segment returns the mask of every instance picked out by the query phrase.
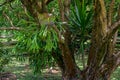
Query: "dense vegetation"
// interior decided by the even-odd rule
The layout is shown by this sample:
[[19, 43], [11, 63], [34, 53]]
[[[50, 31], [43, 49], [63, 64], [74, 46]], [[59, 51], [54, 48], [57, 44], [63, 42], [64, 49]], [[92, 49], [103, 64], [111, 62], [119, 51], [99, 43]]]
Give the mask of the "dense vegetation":
[[[18, 59], [19, 60], [25, 62], [28, 60], [30, 68], [34, 71], [35, 74], [41, 74], [44, 69], [52, 66], [56, 66], [60, 68], [61, 74], [63, 80], [110, 80], [111, 75], [120, 64], [120, 37], [119, 32], [120, 32], [119, 28], [120, 24], [120, 0], [110, 0], [112, 1], [106, 0], [1, 0], [0, 3], [0, 73], [4, 72], [3, 67], [10, 62], [9, 61]], [[79, 64], [82, 64], [83, 67], [81, 69]], [[78, 60], [78, 56], [82, 59]]]

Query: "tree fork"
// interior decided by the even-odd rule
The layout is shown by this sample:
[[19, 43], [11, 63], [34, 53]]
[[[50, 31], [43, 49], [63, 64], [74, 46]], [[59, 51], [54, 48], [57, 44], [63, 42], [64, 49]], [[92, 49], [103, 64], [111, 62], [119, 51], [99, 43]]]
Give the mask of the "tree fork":
[[[65, 30], [66, 31], [62, 33], [64, 34], [62, 34], [64, 38], [64, 43], [59, 43], [59, 47], [62, 53], [63, 60], [65, 65], [65, 74], [63, 76], [63, 80], [76, 80], [77, 78], [77, 69], [76, 64], [72, 55], [73, 54], [72, 51], [71, 51], [69, 46], [71, 38], [70, 40], [70, 34], [69, 30], [68, 25], [63, 25], [63, 26]], [[60, 11], [60, 15], [62, 23], [63, 22], [67, 22], [67, 18], [66, 18], [65, 14], [68, 15], [69, 15], [70, 5], [70, 0], [66, 0], [62, 1], [63, 0], [58, 0]]]

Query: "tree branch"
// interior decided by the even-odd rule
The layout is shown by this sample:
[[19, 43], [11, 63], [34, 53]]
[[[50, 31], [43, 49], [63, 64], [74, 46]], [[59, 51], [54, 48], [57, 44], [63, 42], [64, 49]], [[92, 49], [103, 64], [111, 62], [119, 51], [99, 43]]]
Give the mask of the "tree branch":
[[9, 56], [11, 57], [30, 57], [30, 54], [28, 52], [24, 52], [21, 54], [15, 54]]
[[62, 36], [58, 28], [54, 25], [53, 28], [57, 33], [59, 40], [60, 43], [64, 43], [64, 38], [62, 38]]
[[24, 30], [22, 28], [16, 27], [0, 27], [0, 30]]
[[46, 2], [46, 6], [47, 5], [51, 2], [55, 0], [47, 0]]
[[0, 3], [0, 7], [4, 5], [8, 4], [16, 0], [7, 0], [1, 4]]
[[7, 14], [3, 12], [3, 14], [7, 19], [10, 23], [12, 27], [16, 27], [13, 25], [13, 23], [9, 16], [5, 15]]
[[12, 41], [8, 42], [1, 42], [1, 45], [6, 46], [16, 45], [18, 41]]
[[14, 36], [12, 35], [7, 35], [9, 36], [3, 35], [1, 35], [0, 38], [4, 38], [2, 39], [6, 38], [10, 38]]
[[115, 31], [116, 33], [116, 31], [120, 26], [120, 18], [119, 20], [115, 22], [115, 23], [110, 26], [108, 26], [108, 32], [107, 30], [108, 34], [113, 34]]
[[64, 16], [65, 18], [64, 13], [64, 6], [62, 0], [58, 0], [59, 8], [61, 21], [64, 22], [65, 21]]
[[119, 51], [115, 54], [113, 55], [118, 58], [116, 64], [117, 65], [119, 66], [120, 64], [120, 51]]
[[115, 0], [112, 0], [109, 6], [108, 17], [108, 25], [110, 26], [112, 22], [113, 12]]
[[62, 36], [59, 30], [56, 25], [52, 22], [49, 23], [45, 25], [49, 27], [52, 27], [56, 32], [60, 43], [64, 43], [64, 39], [62, 39]]
[[111, 55], [111, 56], [106, 59], [108, 60], [103, 63], [105, 64], [102, 64], [101, 68], [99, 70], [100, 73], [105, 73], [103, 72], [112, 73], [119, 65], [120, 67], [120, 51], [119, 51], [115, 53]]

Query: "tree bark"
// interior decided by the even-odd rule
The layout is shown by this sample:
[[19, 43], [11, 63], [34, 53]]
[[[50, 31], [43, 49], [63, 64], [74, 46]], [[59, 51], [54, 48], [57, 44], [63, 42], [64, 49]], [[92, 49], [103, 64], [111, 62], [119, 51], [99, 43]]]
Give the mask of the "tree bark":
[[[112, 46], [113, 47], [109, 46], [112, 44], [113, 45], [113, 43], [111, 43], [111, 41], [113, 34], [113, 29], [115, 33], [116, 31], [118, 27], [117, 27], [120, 23], [120, 21], [112, 25], [111, 24], [111, 18], [108, 21], [104, 0], [94, 0], [94, 25], [92, 28], [92, 37], [90, 50], [88, 60], [87, 67], [82, 71], [78, 68], [75, 62], [74, 55], [72, 50], [69, 45], [71, 44], [71, 34], [69, 30], [70, 30], [67, 24], [68, 21], [66, 15], [68, 16], [69, 15], [70, 5], [70, 0], [58, 0], [60, 10], [60, 14], [61, 22], [66, 22], [66, 24], [62, 25], [64, 29], [63, 33], [60, 34], [59, 29], [56, 28], [58, 27], [52, 27], [55, 28], [56, 32], [58, 32], [59, 42], [58, 41], [60, 52], [61, 50], [61, 55], [57, 56], [57, 55], [54, 51], [52, 54], [54, 58], [58, 64], [61, 69], [62, 73], [62, 79], [65, 80], [103, 80], [110, 80], [110, 76], [112, 73], [120, 63], [120, 53], [113, 54], [113, 51], [111, 51], [115, 48]], [[43, 3], [44, 5], [39, 5], [40, 1], [36, 0], [21, 0], [21, 1], [23, 4], [36, 20], [40, 20], [39, 18], [39, 14], [43, 14], [46, 10], [42, 10], [45, 9], [45, 3], [43, 1], [41, 4]], [[108, 11], [111, 12], [111, 11], [112, 10]], [[111, 4], [113, 5], [112, 2]], [[109, 15], [111, 16], [111, 14]], [[109, 25], [108, 23], [109, 21]], [[110, 28], [111, 27], [113, 28]]]
[[[110, 76], [115, 69], [119, 64], [117, 63], [119, 59], [119, 57], [117, 58], [115, 57], [114, 52], [114, 45], [113, 41], [112, 36], [114, 36], [114, 34], [110, 35], [109, 33], [108, 35], [107, 29], [108, 31], [108, 26], [112, 26], [111, 23], [112, 23], [111, 21], [112, 17], [112, 13], [109, 13], [110, 18], [107, 19], [107, 15], [105, 6], [104, 1], [105, 0], [94, 0], [94, 8], [95, 6], [94, 12], [95, 10], [94, 19], [94, 24], [92, 36], [93, 36], [92, 38], [92, 42], [89, 55], [88, 60], [88, 67], [86, 73], [85, 71], [86, 79], [84, 80], [100, 80], [98, 79], [106, 80], [110, 80]], [[110, 11], [110, 12], [114, 10], [113, 9], [111, 6]], [[114, 4], [114, 0], [111, 3], [112, 6]], [[112, 30], [114, 29], [112, 29], [109, 31], [113, 32]], [[115, 30], [114, 32], [116, 32]]]
[[60, 35], [62, 35], [64, 39], [64, 43], [59, 43], [59, 47], [61, 51], [63, 60], [65, 66], [65, 70], [63, 75], [62, 76], [63, 80], [77, 80], [77, 75], [78, 75], [80, 71], [79, 71], [77, 66], [76, 65], [74, 58], [74, 56], [73, 52], [70, 47], [69, 45], [71, 44], [71, 34], [69, 30], [69, 28], [67, 24], [68, 24], [67, 16], [69, 16], [70, 5], [71, 1], [69, 0], [58, 0], [60, 11], [60, 17], [62, 22], [66, 22], [67, 23], [63, 25], [64, 30], [66, 30]]

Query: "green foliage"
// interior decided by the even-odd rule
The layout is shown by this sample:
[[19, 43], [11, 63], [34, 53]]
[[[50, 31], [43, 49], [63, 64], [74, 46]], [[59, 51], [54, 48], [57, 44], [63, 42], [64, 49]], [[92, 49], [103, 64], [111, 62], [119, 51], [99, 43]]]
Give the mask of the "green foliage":
[[[73, 31], [73, 36], [75, 36], [75, 38], [73, 42], [75, 42], [73, 44], [81, 46], [79, 47], [83, 49], [80, 49], [80, 51], [83, 51], [79, 53], [84, 53], [85, 46], [86, 42], [88, 45], [87, 41], [90, 37], [91, 25], [92, 21], [91, 23], [92, 19], [91, 21], [93, 15], [92, 10], [92, 5], [90, 3], [92, 2], [88, 0], [80, 0], [82, 1], [77, 0], [73, 0], [73, 6], [71, 10], [71, 15], [70, 19], [72, 27], [71, 28], [72, 33]], [[78, 44], [79, 43], [81, 44]]]
[[33, 29], [32, 31], [32, 27], [30, 31], [28, 31], [28, 29], [24, 31], [23, 32], [21, 35], [21, 31], [17, 36], [17, 38], [16, 38], [19, 42], [17, 45], [18, 48], [24, 47], [24, 51], [25, 50], [29, 52], [33, 52], [34, 53], [39, 52], [39, 50], [41, 50], [50, 52], [53, 50], [51, 49], [56, 49], [57, 45], [57, 41], [58, 41], [56, 32], [51, 28], [49, 27], [42, 26], [40, 30], [38, 30], [34, 28]]
[[70, 17], [71, 29], [72, 34], [73, 38], [72, 44], [76, 51], [75, 50], [75, 54], [83, 56], [82, 57], [83, 68], [84, 66], [85, 68], [85, 59], [84, 54], [85, 56], [85, 51], [88, 51], [90, 44], [91, 33], [92, 19], [93, 13], [92, 6], [91, 2], [93, 1], [87, 0], [72, 0], [71, 13]]
[[81, 34], [85, 34], [83, 33], [87, 32], [88, 29], [90, 29], [91, 23], [91, 19], [93, 14], [92, 11], [92, 5], [88, 5], [87, 2], [87, 0], [82, 0], [81, 2], [78, 0], [74, 0], [73, 5], [73, 9], [72, 7], [71, 14], [72, 12], [70, 20], [72, 20], [72, 24], [74, 28], [75, 27], [76, 28], [77, 26], [77, 28], [80, 32]]
[[10, 60], [11, 59], [9, 54], [10, 52], [10, 50], [8, 49], [2, 49], [1, 47], [3, 46], [0, 45], [0, 72], [3, 72], [4, 71], [3, 67], [4, 69], [4, 66], [8, 64]]
[[51, 63], [52, 65], [53, 59], [51, 54], [52, 50], [56, 50], [57, 46], [57, 40], [58, 42], [57, 34], [52, 28], [52, 27], [42, 25], [40, 29], [35, 27], [37, 25], [32, 25], [27, 28], [29, 29], [23, 29], [25, 30], [17, 34], [16, 40], [20, 42], [17, 43], [15, 50], [16, 49], [14, 52], [16, 53], [17, 50], [18, 55], [23, 55], [22, 51], [23, 52], [27, 52], [28, 55], [31, 68], [33, 69], [35, 73], [40, 73], [43, 68], [45, 68], [45, 66], [49, 66]]
[[47, 7], [49, 12], [53, 14], [55, 17], [56, 15], [56, 19], [57, 18], [59, 14], [59, 9], [58, 2], [59, 1], [56, 0], [52, 1], [50, 4], [49, 3]]
[[[60, 73], [58, 74], [50, 74], [45, 72], [47, 72], [46, 69], [44, 69], [42, 75], [34, 75], [32, 71], [29, 67], [28, 65], [29, 65], [27, 61], [24, 62], [24, 63], [20, 61], [18, 61], [15, 59], [13, 59], [13, 61], [9, 63], [5, 68], [4, 66], [5, 71], [8, 71], [12, 73], [16, 73], [15, 74], [19, 80], [46, 80], [44, 79], [51, 80], [61, 80], [61, 74]], [[118, 67], [114, 72], [111, 77], [111, 80], [119, 80], [120, 71], [120, 67]], [[82, 64], [81, 60], [77, 60], [78, 67], [79, 66], [82, 70], [82, 65], [81, 62]], [[85, 60], [87, 60], [86, 58]], [[24, 74], [24, 78], [23, 76]]]
[[[57, 47], [58, 46], [57, 43], [58, 40], [56, 32], [54, 31], [52, 27], [43, 25], [40, 28], [39, 24], [37, 24], [33, 17], [29, 14], [22, 5], [20, 1], [19, 0], [15, 0], [15, 1], [11, 3], [11, 7], [9, 4], [7, 4], [4, 6], [0, 7], [0, 23], [0, 27], [12, 27], [10, 21], [2, 14], [4, 13], [10, 18], [14, 26], [19, 27], [23, 30], [19, 31], [9, 31], [5, 30], [0, 32], [3, 33], [11, 33], [15, 36], [11, 38], [13, 39], [12, 40], [18, 41], [18, 42], [14, 49], [12, 49], [12, 55], [18, 59], [19, 60], [23, 60], [23, 61], [29, 58], [29, 62], [31, 64], [31, 68], [35, 71], [33, 72], [41, 72], [42, 69], [46, 67], [44, 66], [51, 66], [52, 62], [53, 64], [53, 59], [51, 55], [52, 50], [55, 50]], [[3, 3], [3, 1], [0, 1], [0, 3]], [[54, 19], [55, 18], [52, 18], [52, 22]], [[50, 3], [51, 7], [53, 6]], [[50, 20], [48, 21], [51, 21], [51, 17]], [[8, 56], [7, 53], [6, 56]], [[56, 3], [51, 3], [54, 4]], [[27, 56], [28, 58], [26, 58]], [[8, 59], [9, 61], [9, 58]]]

